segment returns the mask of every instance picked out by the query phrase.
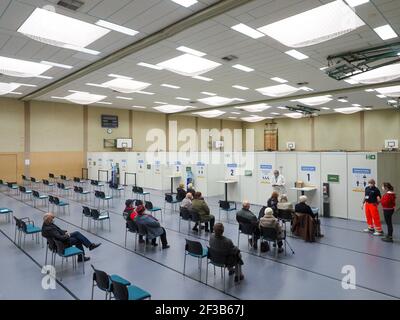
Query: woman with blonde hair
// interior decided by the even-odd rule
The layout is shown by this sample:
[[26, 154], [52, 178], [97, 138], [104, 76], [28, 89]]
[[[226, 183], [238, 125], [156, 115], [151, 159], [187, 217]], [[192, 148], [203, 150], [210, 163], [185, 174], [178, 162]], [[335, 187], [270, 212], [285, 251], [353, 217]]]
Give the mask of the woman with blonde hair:
[[288, 199], [286, 195], [285, 194], [281, 195], [281, 196], [277, 206], [278, 210], [293, 210], [293, 204], [290, 202], [288, 202]]

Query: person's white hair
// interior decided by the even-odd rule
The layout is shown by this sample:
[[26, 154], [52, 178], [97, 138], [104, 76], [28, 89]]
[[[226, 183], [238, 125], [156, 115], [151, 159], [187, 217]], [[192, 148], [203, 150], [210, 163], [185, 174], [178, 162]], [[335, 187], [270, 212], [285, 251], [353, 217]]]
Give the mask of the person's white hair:
[[299, 197], [299, 201], [300, 203], [304, 203], [308, 200], [307, 196], [303, 195]]
[[273, 211], [272, 208], [268, 207], [264, 210], [264, 215], [267, 216], [271, 216], [273, 215]]
[[288, 198], [286, 194], [282, 194], [280, 198], [280, 202], [288, 202]]

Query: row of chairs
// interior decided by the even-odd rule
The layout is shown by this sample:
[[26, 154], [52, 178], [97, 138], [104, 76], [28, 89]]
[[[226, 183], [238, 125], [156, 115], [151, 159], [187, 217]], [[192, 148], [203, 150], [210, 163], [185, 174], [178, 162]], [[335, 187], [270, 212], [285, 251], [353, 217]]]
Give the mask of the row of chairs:
[[61, 200], [58, 197], [49, 195], [48, 198], [48, 209], [49, 211], [51, 206], [53, 211], [55, 206], [57, 209], [57, 213], [61, 213], [60, 212], [61, 207], [63, 209], [63, 213], [66, 214], [66, 208], [68, 208], [68, 213], [70, 216], [70, 208], [69, 203]]
[[85, 217], [87, 220], [87, 228], [90, 229], [92, 220], [97, 231], [98, 227], [98, 223], [100, 223], [103, 228], [103, 222], [107, 220], [108, 220], [109, 227], [109, 231], [111, 231], [111, 226], [110, 215], [108, 211], [101, 211], [97, 209], [93, 208], [90, 208], [86, 206], [83, 206], [81, 221], [81, 227], [83, 227], [83, 221]]

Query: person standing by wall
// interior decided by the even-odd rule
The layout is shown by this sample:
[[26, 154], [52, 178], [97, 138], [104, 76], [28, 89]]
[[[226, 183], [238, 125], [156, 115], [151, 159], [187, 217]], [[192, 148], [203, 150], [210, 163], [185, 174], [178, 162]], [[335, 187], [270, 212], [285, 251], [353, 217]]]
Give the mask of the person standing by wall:
[[396, 195], [395, 195], [393, 186], [389, 183], [388, 182], [384, 182], [382, 186], [383, 192], [384, 190], [384, 195], [382, 196], [381, 203], [383, 210], [385, 221], [386, 222], [388, 231], [386, 236], [382, 238], [382, 241], [389, 242], [393, 242], [393, 228], [392, 217], [395, 210], [396, 204]]
[[365, 189], [365, 194], [362, 207], [365, 211], [366, 218], [368, 226], [368, 228], [363, 230], [365, 232], [373, 233], [373, 235], [378, 236], [382, 236], [383, 234], [379, 213], [378, 209], [378, 205], [381, 199], [381, 194], [379, 190], [376, 186], [375, 180], [371, 178], [368, 182], [368, 186]]
[[285, 181], [285, 180], [284, 176], [280, 174], [279, 170], [274, 170], [273, 175], [271, 179], [271, 182], [273, 190], [274, 191], [278, 193], [278, 195], [286, 194]]

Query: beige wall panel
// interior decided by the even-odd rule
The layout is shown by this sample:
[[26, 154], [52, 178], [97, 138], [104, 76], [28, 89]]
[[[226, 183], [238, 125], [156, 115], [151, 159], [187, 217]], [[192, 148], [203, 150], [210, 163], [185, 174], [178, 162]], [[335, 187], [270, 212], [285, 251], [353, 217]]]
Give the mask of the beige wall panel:
[[166, 115], [164, 114], [145, 112], [135, 111], [133, 114], [133, 151], [146, 151], [150, 145], [151, 145], [155, 142], [151, 141], [146, 141], [146, 136], [150, 130], [154, 129], [158, 129], [167, 134], [166, 129]]
[[311, 122], [309, 118], [304, 118], [302, 119], [277, 119], [276, 121], [278, 124], [278, 142], [279, 150], [282, 151], [286, 150], [286, 142], [296, 142], [296, 150], [301, 151], [311, 150], [311, 129], [310, 122]]
[[24, 152], [24, 103], [19, 101], [15, 99], [1, 98], [0, 101], [0, 152]]

